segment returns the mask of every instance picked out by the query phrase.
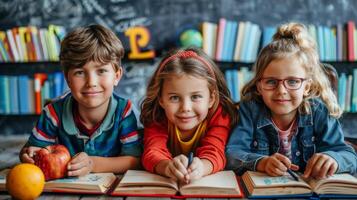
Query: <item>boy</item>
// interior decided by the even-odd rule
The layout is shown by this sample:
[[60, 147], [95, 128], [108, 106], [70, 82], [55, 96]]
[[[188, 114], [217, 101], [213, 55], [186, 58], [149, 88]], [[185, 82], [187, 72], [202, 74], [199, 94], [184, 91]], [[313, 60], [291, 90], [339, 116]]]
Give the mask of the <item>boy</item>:
[[65, 145], [73, 158], [68, 165], [68, 176], [79, 176], [94, 172], [107, 172], [122, 173], [129, 169], [137, 167], [140, 162], [138, 158], [141, 154], [140, 138], [137, 132], [137, 122], [131, 107], [131, 102], [115, 95], [113, 90], [120, 80], [122, 75], [121, 60], [124, 54], [124, 50], [122, 44], [112, 31], [100, 25], [92, 25], [76, 29], [68, 34], [61, 43], [60, 60], [67, 83], [70, 89], [70, 93], [64, 95], [45, 106], [35, 127], [27, 143], [20, 152], [20, 161], [34, 163], [33, 156], [38, 149], [57, 143]]

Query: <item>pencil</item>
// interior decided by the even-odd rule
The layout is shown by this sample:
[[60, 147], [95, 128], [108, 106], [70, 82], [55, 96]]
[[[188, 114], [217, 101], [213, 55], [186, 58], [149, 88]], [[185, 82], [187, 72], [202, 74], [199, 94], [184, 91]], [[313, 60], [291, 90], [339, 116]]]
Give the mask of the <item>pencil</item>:
[[288, 169], [287, 172], [292, 176], [295, 181], [299, 181], [298, 176], [290, 169]]
[[193, 160], [193, 155], [194, 157], [193, 152], [190, 152], [188, 158], [188, 168], [190, 166]]

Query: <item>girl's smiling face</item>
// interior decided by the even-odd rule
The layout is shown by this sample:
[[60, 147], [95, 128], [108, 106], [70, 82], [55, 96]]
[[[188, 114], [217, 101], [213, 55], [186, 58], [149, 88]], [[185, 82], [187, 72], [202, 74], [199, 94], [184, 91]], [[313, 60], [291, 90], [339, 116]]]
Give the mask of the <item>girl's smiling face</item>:
[[[286, 58], [278, 59], [271, 61], [264, 71], [263, 75], [261, 80], [257, 82], [257, 87], [258, 91], [267, 107], [271, 110], [272, 118], [277, 121], [285, 119], [290, 120], [294, 119], [298, 108], [303, 100], [304, 93], [307, 93], [309, 89], [309, 84], [307, 80], [306, 81], [307, 75], [305, 69], [297, 59], [293, 57]], [[266, 89], [266, 84], [277, 83], [276, 89]], [[301, 87], [297, 87], [294, 89], [288, 89], [285, 87], [294, 87], [294, 84], [301, 85]], [[300, 78], [301, 83], [297, 82]], [[285, 80], [286, 81], [276, 81], [279, 80]]]
[[209, 110], [213, 105], [215, 100], [215, 96], [211, 93], [209, 89], [207, 80], [193, 76], [187, 75], [172, 75], [171, 77], [165, 80], [163, 84], [162, 93], [160, 99], [160, 105], [165, 111], [166, 116], [169, 121], [175, 125], [180, 130], [182, 134], [194, 132], [199, 124], [206, 119]]

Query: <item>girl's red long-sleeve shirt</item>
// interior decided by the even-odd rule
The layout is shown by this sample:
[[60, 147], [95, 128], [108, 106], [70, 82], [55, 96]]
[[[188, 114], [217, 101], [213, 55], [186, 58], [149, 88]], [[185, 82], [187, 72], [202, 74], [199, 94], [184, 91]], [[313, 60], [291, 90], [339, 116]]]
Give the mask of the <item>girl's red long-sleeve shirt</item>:
[[[201, 159], [207, 159], [212, 163], [213, 169], [212, 173], [222, 170], [225, 166], [226, 162], [225, 153], [225, 146], [228, 139], [230, 128], [230, 120], [229, 115], [223, 116], [222, 112], [222, 108], [220, 105], [210, 121], [208, 121], [207, 126], [206, 132], [199, 143], [199, 145], [196, 149], [195, 156]], [[145, 127], [144, 132], [144, 151], [142, 157], [142, 163], [145, 169], [151, 172], [154, 172], [154, 168], [160, 161], [165, 160], [171, 160], [173, 156], [168, 146], [169, 135], [168, 131], [167, 122], [162, 124], [154, 123], [151, 125]]]

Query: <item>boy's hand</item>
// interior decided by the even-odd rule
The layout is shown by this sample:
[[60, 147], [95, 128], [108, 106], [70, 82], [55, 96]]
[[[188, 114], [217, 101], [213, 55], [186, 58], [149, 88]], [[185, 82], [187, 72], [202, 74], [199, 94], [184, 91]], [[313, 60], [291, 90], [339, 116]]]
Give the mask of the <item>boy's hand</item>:
[[187, 168], [188, 162], [188, 158], [184, 155], [182, 154], [175, 157], [170, 161], [168, 163], [165, 169], [165, 175], [171, 178], [173, 178], [177, 180], [184, 181], [184, 177], [188, 174]]
[[276, 153], [268, 157], [263, 158], [258, 162], [257, 169], [259, 171], [265, 172], [270, 176], [281, 176], [285, 174], [285, 173], [288, 169], [297, 170], [299, 169], [299, 166], [292, 164], [290, 160], [285, 156], [279, 153]]
[[303, 177], [306, 178], [312, 177], [314, 178], [321, 179], [326, 178], [333, 175], [336, 171], [338, 167], [337, 161], [328, 155], [321, 153], [316, 153], [308, 160], [307, 164]]
[[80, 176], [88, 174], [93, 170], [93, 165], [94, 165], [93, 161], [90, 156], [88, 156], [85, 152], [81, 152], [81, 153], [76, 154], [68, 164], [67, 169], [68, 167], [68, 176]]
[[185, 182], [188, 183], [191, 181], [199, 179], [204, 176], [204, 164], [200, 158], [196, 157], [194, 157], [192, 162], [190, 166], [188, 166], [188, 173], [189, 174], [185, 175]]
[[41, 147], [30, 146], [28, 147], [23, 147], [20, 153], [21, 157], [20, 155], [20, 161], [24, 163], [30, 163], [34, 164], [34, 159], [33, 159], [35, 154], [36, 154], [37, 151], [41, 149]]

